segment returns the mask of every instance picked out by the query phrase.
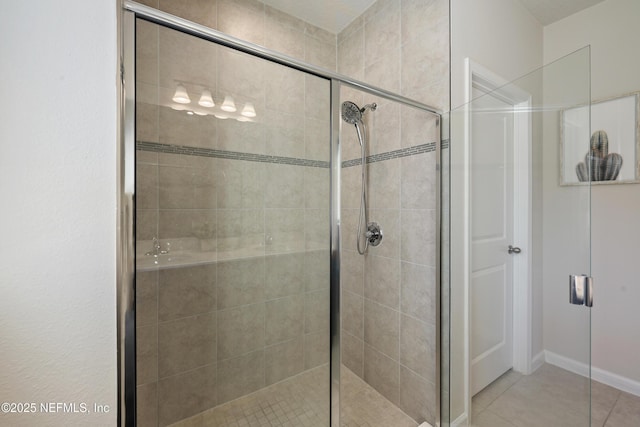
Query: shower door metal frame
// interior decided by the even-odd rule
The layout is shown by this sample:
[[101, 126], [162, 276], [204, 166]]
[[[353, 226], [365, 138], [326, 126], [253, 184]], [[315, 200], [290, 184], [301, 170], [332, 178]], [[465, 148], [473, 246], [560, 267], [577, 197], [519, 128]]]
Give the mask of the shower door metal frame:
[[118, 191], [119, 208], [118, 263], [117, 267], [118, 325], [118, 422], [120, 426], [129, 427], [136, 425], [135, 306], [135, 70], [135, 19], [140, 19], [193, 36], [275, 63], [295, 69], [330, 81], [331, 100], [330, 105], [331, 148], [330, 171], [331, 176], [330, 213], [331, 222], [330, 241], [330, 427], [340, 427], [340, 309], [340, 192], [341, 174], [340, 135], [340, 87], [344, 84], [356, 89], [427, 112], [435, 116], [437, 129], [436, 154], [436, 291], [436, 426], [441, 426], [440, 389], [441, 348], [440, 319], [440, 234], [441, 214], [440, 210], [441, 136], [442, 111], [436, 108], [334, 72], [242, 40], [193, 22], [129, 0], [123, 0], [120, 21], [122, 25], [122, 43], [120, 50], [122, 82], [118, 168], [120, 172]]
[[116, 248], [117, 344], [117, 376], [118, 380], [117, 391], [118, 397], [117, 418], [119, 427], [136, 426], [136, 367], [135, 280], [135, 75], [135, 14], [123, 12], [118, 21], [120, 28], [120, 79], [118, 83], [119, 111], [118, 117], [119, 127], [117, 153], [117, 229]]
[[341, 336], [341, 316], [340, 267], [341, 254], [340, 239], [341, 197], [340, 187], [341, 179], [341, 156], [340, 137], [341, 120], [340, 97], [340, 82], [332, 78], [330, 89], [330, 109], [331, 149], [330, 168], [331, 172], [330, 185], [330, 299], [330, 419], [331, 427], [340, 427], [340, 382], [341, 348], [340, 344]]

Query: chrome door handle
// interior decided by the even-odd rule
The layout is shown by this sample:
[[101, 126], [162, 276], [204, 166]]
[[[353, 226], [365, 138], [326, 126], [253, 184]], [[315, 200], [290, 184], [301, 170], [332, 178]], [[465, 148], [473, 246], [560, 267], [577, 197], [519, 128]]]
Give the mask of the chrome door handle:
[[588, 307], [593, 307], [593, 281], [592, 277], [582, 274], [584, 275], [570, 275], [570, 303], [577, 305], [584, 305]]
[[508, 253], [511, 254], [516, 253], [514, 254], [518, 254], [521, 253], [521, 249], [517, 247], [513, 247], [512, 245], [509, 245], [508, 249]]

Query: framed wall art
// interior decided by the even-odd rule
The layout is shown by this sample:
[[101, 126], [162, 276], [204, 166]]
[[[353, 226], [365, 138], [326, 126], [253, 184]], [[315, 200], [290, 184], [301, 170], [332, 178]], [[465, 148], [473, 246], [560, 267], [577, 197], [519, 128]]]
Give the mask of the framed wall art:
[[588, 182], [595, 184], [620, 184], [640, 182], [640, 163], [637, 158], [640, 147], [640, 91], [617, 97], [591, 103], [591, 117], [589, 122], [589, 106], [578, 106], [561, 111], [560, 178], [560, 185], [578, 185]]

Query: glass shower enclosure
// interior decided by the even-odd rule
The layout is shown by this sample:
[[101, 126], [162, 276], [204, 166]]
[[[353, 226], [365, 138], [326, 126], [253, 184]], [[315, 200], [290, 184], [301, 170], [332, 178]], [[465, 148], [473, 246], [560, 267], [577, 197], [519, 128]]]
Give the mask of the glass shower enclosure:
[[297, 382], [269, 392], [257, 407], [243, 401], [214, 416], [216, 425], [226, 425], [224, 419], [238, 406], [248, 420], [265, 411], [265, 401], [273, 414], [297, 425], [302, 414], [288, 412], [286, 406], [306, 397], [314, 404], [302, 406], [307, 422], [327, 426], [329, 413], [329, 232], [330, 138], [329, 81], [141, 20], [136, 26], [138, 40], [158, 40], [157, 46], [139, 42], [136, 74], [137, 122], [136, 165], [136, 301], [138, 417], [141, 423], [157, 417], [158, 425], [168, 425], [295, 377]]
[[477, 426], [506, 425], [548, 425], [581, 426], [602, 425], [607, 413], [602, 411], [602, 402], [610, 398], [610, 388], [591, 380], [591, 275], [591, 191], [595, 169], [601, 167], [598, 157], [604, 148], [591, 128], [590, 101], [590, 51], [587, 47], [512, 82], [504, 81], [479, 65], [469, 62], [469, 103], [451, 112], [451, 222], [452, 230], [458, 230], [451, 240], [450, 337], [450, 420]]
[[[438, 173], [441, 119], [433, 108], [340, 76], [147, 7], [128, 2], [126, 40], [135, 45], [126, 70], [129, 110], [129, 172], [135, 171], [134, 213], [135, 285], [124, 314], [123, 421], [141, 426], [236, 425], [326, 426], [355, 425], [416, 426], [424, 421], [436, 425], [439, 411], [438, 333]], [[360, 201], [360, 149], [353, 126], [340, 119], [340, 103], [350, 100], [360, 106], [375, 102], [379, 107], [362, 118], [368, 131], [367, 154], [370, 218], [382, 225], [385, 241], [362, 256], [356, 252], [357, 206]], [[405, 122], [396, 139], [385, 133], [386, 125], [402, 112]]]

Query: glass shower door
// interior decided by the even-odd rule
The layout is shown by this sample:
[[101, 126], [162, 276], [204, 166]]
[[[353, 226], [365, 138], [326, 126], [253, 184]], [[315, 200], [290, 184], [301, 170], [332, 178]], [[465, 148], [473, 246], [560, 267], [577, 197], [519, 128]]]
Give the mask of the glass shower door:
[[[585, 48], [508, 84], [500, 81], [491, 73], [470, 62], [472, 102], [451, 113], [452, 229], [466, 230], [451, 241], [451, 421], [465, 419], [473, 426], [512, 425], [589, 426], [591, 421], [603, 422], [607, 415], [598, 411], [598, 402], [592, 400], [590, 336], [591, 258], [591, 171], [600, 165], [598, 158], [602, 149], [596, 136], [591, 138], [589, 49]], [[461, 350], [466, 357], [456, 357], [456, 350]], [[572, 300], [569, 287], [575, 284]]]
[[194, 425], [290, 425], [327, 426], [329, 422], [329, 285], [330, 81], [138, 19], [136, 57], [136, 270], [137, 416], [139, 426]]

